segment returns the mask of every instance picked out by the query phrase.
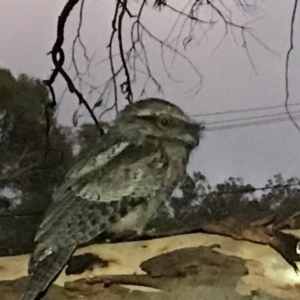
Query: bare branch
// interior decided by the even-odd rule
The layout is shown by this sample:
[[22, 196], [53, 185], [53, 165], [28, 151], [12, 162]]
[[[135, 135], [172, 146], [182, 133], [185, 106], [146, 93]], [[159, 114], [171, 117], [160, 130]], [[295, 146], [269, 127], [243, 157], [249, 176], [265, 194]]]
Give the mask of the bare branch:
[[299, 132], [300, 132], [300, 128], [299, 126], [293, 117], [289, 109], [288, 104], [290, 96], [289, 85], [289, 75], [290, 57], [292, 52], [294, 48], [294, 30], [296, 14], [298, 6], [298, 0], [295, 0], [293, 5], [293, 9], [292, 14], [290, 26], [290, 31], [289, 44], [290, 42], [289, 48], [287, 52], [286, 58], [285, 69], [285, 94], [286, 92], [285, 99], [285, 109], [288, 116], [292, 123]]
[[[194, 41], [199, 45], [203, 38], [207, 38], [208, 31], [218, 24], [223, 24], [225, 28], [224, 36], [213, 51], [217, 49], [230, 31], [235, 39], [235, 32], [239, 32], [239, 36], [242, 42], [241, 47], [244, 51], [255, 73], [257, 72], [248, 48], [248, 36], [252, 38], [267, 50], [273, 52], [257, 38], [248, 26], [250, 22], [241, 24], [232, 20], [234, 8], [228, 6], [228, 2], [220, 0], [214, 1], [207, 0], [203, 1], [189, 0], [183, 8], [178, 8], [166, 1], [155, 1], [153, 6], [161, 11], [167, 10], [176, 16], [176, 20], [164, 39], [148, 28], [145, 12], [148, 8], [146, 0], [138, 1], [132, 7], [129, 0], [119, 0], [114, 3], [114, 9], [111, 22], [111, 31], [107, 47], [108, 57], [92, 66], [92, 58], [88, 56], [87, 46], [83, 42], [81, 30], [84, 19], [83, 10], [86, 0], [68, 0], [59, 18], [57, 35], [57, 39], [51, 52], [55, 68], [50, 78], [47, 82], [53, 100], [47, 111], [48, 116], [52, 113], [56, 103], [54, 91], [52, 85], [57, 75], [60, 74], [64, 79], [70, 92], [75, 94], [79, 100], [79, 104], [83, 104], [91, 116], [95, 123], [107, 112], [114, 109], [117, 113], [121, 95], [124, 94], [124, 99], [129, 103], [133, 101], [136, 86], [142, 89], [136, 94], [145, 95], [152, 84], [158, 94], [163, 94], [163, 89], [154, 70], [148, 41], [159, 50], [161, 65], [168, 79], [177, 83], [182, 81], [177, 79], [172, 69], [175, 63], [175, 59], [179, 58], [191, 68], [195, 75], [194, 77], [197, 82], [195, 92], [199, 92], [202, 81], [202, 76], [195, 64], [184, 51], [188, 50], [188, 46]], [[72, 42], [71, 63], [70, 70], [64, 69], [64, 53], [62, 47], [64, 40], [64, 27], [71, 10], [80, 2], [77, 31]], [[109, 65], [111, 74], [101, 82], [92, 83], [91, 68], [98, 68], [105, 63]], [[243, 0], [234, 0], [231, 5], [238, 7], [246, 15], [254, 11], [254, 7], [250, 6]], [[87, 65], [83, 70], [79, 68], [77, 53], [78, 48], [82, 50], [82, 57]], [[83, 96], [83, 91], [87, 93], [88, 97], [95, 99], [92, 110]], [[94, 114], [95, 108], [100, 109], [98, 120]], [[126, 39], [129, 32], [130, 40]], [[74, 72], [75, 76], [69, 75]]]
[[75, 93], [79, 101], [79, 105], [83, 104], [96, 124], [98, 124], [98, 121], [91, 108], [85, 99], [82, 94], [75, 86], [72, 80], [63, 67], [65, 61], [65, 57], [64, 52], [62, 48], [64, 41], [64, 31], [66, 22], [70, 14], [73, 9], [77, 4], [80, 0], [69, 0], [64, 7], [61, 14], [58, 19], [57, 28], [57, 37], [55, 42], [51, 51], [52, 60], [55, 67], [49, 79], [44, 81], [44, 82], [49, 88], [52, 95], [52, 103], [50, 103], [46, 106], [45, 111], [47, 118], [48, 123], [47, 126], [47, 138], [49, 134], [50, 127], [49, 122], [50, 117], [49, 114], [49, 108], [53, 109], [56, 105], [55, 92], [54, 94], [53, 84], [58, 74], [62, 76], [66, 82], [70, 92]]
[[127, 0], [123, 0], [121, 12], [120, 12], [118, 20], [118, 39], [120, 55], [125, 74], [126, 78], [125, 83], [124, 81], [121, 85], [122, 92], [126, 95], [126, 100], [130, 103], [132, 103], [133, 99], [133, 95], [131, 85], [131, 80], [126, 61], [124, 52], [123, 41], [123, 34], [122, 30], [123, 20], [127, 7]]
[[111, 109], [112, 109], [114, 106], [117, 112], [118, 110], [118, 101], [117, 86], [116, 79], [117, 75], [115, 71], [114, 64], [112, 48], [113, 46], [114, 37], [117, 30], [116, 26], [117, 18], [119, 12], [120, 4], [118, 1], [116, 4], [114, 16], [112, 22], [112, 30], [109, 43], [107, 47], [108, 47], [109, 51], [109, 59], [111, 71], [112, 76], [111, 79], [113, 82], [114, 102], [114, 104]]

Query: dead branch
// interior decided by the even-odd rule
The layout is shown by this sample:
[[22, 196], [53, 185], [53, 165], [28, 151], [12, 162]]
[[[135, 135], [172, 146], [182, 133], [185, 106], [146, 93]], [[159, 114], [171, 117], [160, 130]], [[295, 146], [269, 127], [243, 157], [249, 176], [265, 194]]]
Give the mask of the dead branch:
[[298, 0], [295, 0], [293, 6], [291, 21], [290, 26], [289, 47], [289, 48], [286, 55], [285, 70], [285, 109], [288, 116], [292, 123], [298, 131], [299, 132], [300, 132], [300, 128], [299, 126], [293, 117], [289, 109], [288, 104], [290, 98], [289, 81], [289, 76], [290, 60], [291, 54], [294, 48], [294, 35], [295, 21], [298, 5]]
[[[230, 30], [240, 30], [242, 41], [241, 47], [245, 50], [247, 56], [255, 72], [257, 72], [249, 51], [246, 37], [250, 36], [269, 51], [273, 51], [255, 36], [248, 26], [251, 22], [240, 24], [232, 20], [233, 8], [229, 7], [222, 1], [190, 1], [182, 8], [178, 8], [166, 1], [154, 1], [154, 7], [159, 9], [163, 15], [163, 10], [167, 10], [176, 15], [176, 19], [165, 39], [161, 38], [149, 28], [146, 22], [146, 10], [150, 8], [146, 0], [140, 1], [135, 11], [130, 5], [130, 0], [119, 0], [115, 2], [111, 25], [111, 32], [107, 47], [109, 56], [92, 66], [99, 68], [101, 64], [108, 62], [111, 75], [101, 83], [90, 83], [93, 57], [89, 57], [87, 47], [83, 40], [81, 31], [84, 20], [84, 0], [69, 0], [63, 9], [57, 24], [57, 38], [51, 51], [52, 59], [55, 67], [49, 79], [45, 81], [51, 93], [52, 101], [46, 108], [47, 132], [49, 132], [50, 117], [56, 104], [55, 94], [53, 84], [58, 74], [62, 76], [70, 93], [75, 93], [79, 101], [79, 105], [83, 104], [96, 124], [98, 120], [94, 113], [94, 109], [100, 109], [100, 118], [113, 108], [117, 113], [120, 100], [120, 95], [124, 95], [124, 99], [130, 103], [135, 99], [136, 89], [134, 85], [142, 80], [140, 96], [146, 94], [149, 84], [153, 84], [157, 92], [163, 94], [162, 86], [152, 69], [148, 43], [156, 44], [160, 52], [162, 66], [168, 79], [177, 82], [181, 81], [174, 79], [174, 75], [170, 68], [175, 62], [175, 58], [178, 57], [191, 68], [197, 81], [195, 92], [199, 92], [202, 81], [202, 76], [197, 67], [184, 52], [193, 41], [197, 41], [198, 45], [211, 29], [218, 24], [223, 24], [225, 29], [224, 35], [213, 51], [216, 51]], [[80, 2], [77, 30], [72, 42], [71, 55], [71, 64], [68, 70], [64, 67], [65, 53], [62, 48], [64, 41], [64, 29], [71, 11]], [[246, 14], [251, 14], [254, 8], [243, 1], [237, 0], [233, 3]], [[83, 95], [83, 90], [87, 88], [87, 93], [91, 98], [95, 92], [99, 95], [92, 109]], [[78, 63], [79, 56], [75, 54], [81, 49], [86, 66], [85, 70], [80, 70]], [[171, 64], [169, 68], [166, 58], [166, 51], [172, 55]], [[130, 41], [124, 39], [128, 32], [130, 36]], [[70, 72], [76, 73], [73, 77]], [[211, 16], [206, 12], [210, 10]], [[113, 101], [109, 103], [112, 95]], [[78, 89], [74, 83], [78, 83]], [[183, 50], [179, 49], [182, 45]]]

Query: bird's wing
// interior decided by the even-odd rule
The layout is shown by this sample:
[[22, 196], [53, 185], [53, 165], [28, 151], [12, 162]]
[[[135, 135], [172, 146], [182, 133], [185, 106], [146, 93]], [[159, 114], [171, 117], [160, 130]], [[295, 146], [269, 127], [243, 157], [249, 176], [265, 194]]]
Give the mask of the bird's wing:
[[[111, 224], [116, 222], [136, 206], [147, 202], [157, 191], [153, 182], [160, 181], [163, 177], [162, 169], [167, 165], [161, 162], [162, 158], [158, 152], [151, 152], [151, 146], [141, 148], [127, 143], [125, 147], [117, 148], [122, 150], [115, 150], [116, 155], [111, 158], [106, 164], [98, 162], [98, 168], [93, 164], [89, 170], [83, 165], [78, 169], [74, 169], [60, 194], [62, 199], [53, 203], [39, 229], [35, 239], [37, 245], [29, 263], [29, 272], [31, 276], [27, 291], [22, 298], [27, 300], [26, 295], [38, 293], [46, 289], [63, 268], [78, 245], [89, 241], [105, 230]], [[105, 160], [99, 154], [97, 158], [91, 157], [97, 162]]]
[[71, 187], [75, 185], [81, 178], [94, 171], [96, 171], [99, 178], [103, 172], [103, 168], [110, 160], [119, 155], [130, 145], [129, 142], [122, 141], [117, 137], [105, 135], [102, 140], [102, 144], [98, 144], [83, 156], [79, 158], [76, 164], [70, 169], [65, 177], [64, 181], [58, 189], [53, 195], [53, 203], [46, 212], [44, 219], [41, 224], [35, 238], [36, 242], [39, 238], [39, 237], [55, 220], [60, 218], [69, 205], [67, 199], [74, 196], [70, 191]]
[[[51, 232], [57, 222], [60, 223], [66, 216], [71, 211], [75, 210], [74, 204], [87, 206], [91, 205], [99, 205], [98, 210], [102, 211], [106, 207], [117, 205], [116, 203], [122, 202], [126, 203], [135, 194], [134, 198], [148, 198], [148, 191], [142, 187], [146, 182], [149, 187], [163, 174], [159, 171], [163, 166], [162, 158], [159, 152], [152, 151], [151, 146], [147, 147], [139, 147], [125, 142], [112, 146], [113, 150], [108, 150], [89, 158], [86, 163], [91, 167], [84, 166], [80, 161], [79, 168], [75, 166], [66, 181], [59, 190], [60, 199], [51, 205], [43, 220], [35, 237], [35, 241], [39, 241], [42, 235], [49, 231]], [[148, 155], [154, 152], [155, 155]], [[108, 206], [103, 204], [108, 202]], [[106, 159], [109, 155], [110, 159]]]
[[70, 169], [66, 175], [64, 182], [56, 192], [54, 193], [53, 198], [54, 201], [62, 199], [64, 197], [60, 194], [64, 193], [67, 188], [77, 181], [82, 177], [91, 172], [96, 170], [99, 173], [105, 165], [115, 157], [119, 155], [131, 144], [127, 141], [123, 141], [117, 136], [110, 134], [111, 135], [106, 135], [101, 139], [101, 143], [95, 144], [95, 146], [86, 152], [82, 155], [80, 154], [76, 164], [72, 167]]

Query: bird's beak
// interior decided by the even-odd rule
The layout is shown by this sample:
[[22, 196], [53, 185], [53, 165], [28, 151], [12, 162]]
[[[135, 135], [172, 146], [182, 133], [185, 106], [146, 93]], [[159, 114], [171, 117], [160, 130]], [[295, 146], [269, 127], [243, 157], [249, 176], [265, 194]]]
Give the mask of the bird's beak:
[[201, 136], [201, 133], [203, 129], [203, 125], [199, 123], [190, 123], [189, 126], [189, 139], [188, 137], [187, 141], [191, 146], [195, 147], [199, 145], [199, 141]]

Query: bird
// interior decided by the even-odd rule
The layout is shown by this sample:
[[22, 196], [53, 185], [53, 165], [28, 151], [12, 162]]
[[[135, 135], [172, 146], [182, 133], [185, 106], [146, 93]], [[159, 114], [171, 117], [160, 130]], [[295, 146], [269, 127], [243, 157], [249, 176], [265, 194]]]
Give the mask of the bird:
[[158, 207], [168, 199], [173, 191], [186, 174], [186, 167], [192, 150], [198, 146], [203, 129], [202, 125], [190, 119], [179, 107], [164, 99], [148, 98], [129, 104], [119, 112], [104, 137], [80, 157], [67, 173], [61, 185], [53, 194], [53, 200], [38, 229], [34, 241], [36, 245], [29, 261], [28, 270], [29, 277], [26, 286], [20, 300], [33, 300], [38, 299], [47, 292], [48, 288], [61, 272], [77, 248], [86, 244], [102, 233], [117, 234], [126, 231], [134, 231], [140, 234], [151, 219], [156, 216]]

